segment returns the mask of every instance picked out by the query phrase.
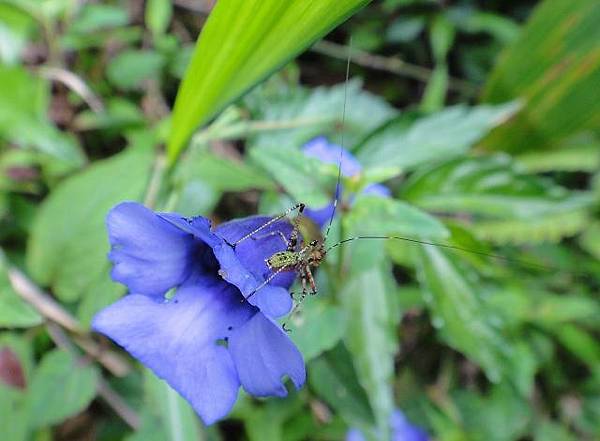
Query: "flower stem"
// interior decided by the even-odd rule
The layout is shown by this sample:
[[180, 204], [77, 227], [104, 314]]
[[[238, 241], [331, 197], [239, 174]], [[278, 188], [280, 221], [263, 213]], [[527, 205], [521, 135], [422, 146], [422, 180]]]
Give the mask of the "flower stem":
[[[73, 339], [85, 352], [96, 360], [115, 376], [122, 377], [131, 371], [131, 366], [126, 359], [117, 352], [104, 348], [92, 338], [77, 319], [66, 310], [48, 294], [46, 293], [18, 269], [7, 264], [6, 270], [12, 289], [24, 300], [33, 306], [42, 316], [72, 333]], [[3, 254], [0, 248], [0, 258]]]

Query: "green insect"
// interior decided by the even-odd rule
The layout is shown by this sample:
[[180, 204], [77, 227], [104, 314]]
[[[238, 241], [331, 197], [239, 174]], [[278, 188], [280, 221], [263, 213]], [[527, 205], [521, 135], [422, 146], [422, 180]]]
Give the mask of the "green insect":
[[[293, 221], [293, 229], [289, 239], [280, 231], [268, 233], [266, 236], [276, 235], [280, 237], [286, 246], [285, 250], [272, 254], [265, 262], [268, 268], [273, 272], [266, 280], [259, 285], [247, 296], [246, 300], [272, 281], [277, 275], [285, 271], [293, 271], [300, 275], [302, 286], [302, 294], [301, 301], [306, 297], [309, 285], [311, 294], [317, 294], [317, 289], [312, 271], [320, 265], [326, 256], [325, 242], [318, 229], [311, 221], [301, 216], [306, 206], [301, 202], [292, 207], [231, 244], [234, 247], [243, 241], [251, 238], [256, 239], [259, 232], [287, 216], [298, 209], [298, 214]], [[300, 236], [304, 239], [299, 242]]]
[[[409, 237], [382, 235], [357, 236], [349, 237], [331, 245], [326, 245], [327, 240], [336, 212], [341, 187], [342, 167], [344, 139], [343, 140], [347, 97], [347, 87], [349, 75], [350, 56], [346, 66], [346, 81], [341, 122], [341, 145], [334, 199], [333, 204], [333, 210], [324, 235], [316, 225], [309, 219], [303, 216], [305, 204], [301, 202], [297, 203], [285, 211], [249, 233], [230, 245], [234, 246], [248, 239], [256, 240], [266, 236], [280, 236], [286, 249], [275, 253], [266, 259], [265, 263], [271, 274], [250, 293], [246, 296], [245, 301], [254, 295], [273, 280], [278, 275], [283, 272], [294, 272], [299, 276], [302, 288], [301, 296], [292, 312], [292, 315], [308, 294], [314, 295], [318, 293], [313, 273], [324, 261], [329, 251], [342, 245], [358, 240], [397, 240], [421, 245], [438, 247], [454, 251], [465, 252], [515, 263], [521, 266], [545, 270], [552, 270], [553, 268], [531, 262], [509, 259], [504, 256], [483, 252], [449, 244], [424, 241]], [[292, 222], [293, 229], [288, 239], [281, 231], [270, 232], [260, 237], [259, 233], [276, 222], [288, 217], [295, 211], [299, 212]]]

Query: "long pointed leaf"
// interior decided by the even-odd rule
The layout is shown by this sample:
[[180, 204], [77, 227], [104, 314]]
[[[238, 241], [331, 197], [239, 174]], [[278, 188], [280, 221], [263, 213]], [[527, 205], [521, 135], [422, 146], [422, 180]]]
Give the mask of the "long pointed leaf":
[[213, 10], [202, 31], [191, 62], [177, 96], [168, 147], [169, 158], [172, 162], [183, 149], [186, 141], [195, 128], [204, 123], [227, 105], [336, 26], [370, 0], [299, 0], [291, 1], [269, 0], [220, 0]]

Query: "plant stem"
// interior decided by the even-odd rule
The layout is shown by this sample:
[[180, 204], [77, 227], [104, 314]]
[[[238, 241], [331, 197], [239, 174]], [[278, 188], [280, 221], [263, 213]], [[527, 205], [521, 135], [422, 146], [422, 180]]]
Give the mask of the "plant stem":
[[34, 307], [45, 318], [59, 325], [73, 334], [73, 339], [85, 352], [96, 360], [115, 376], [122, 377], [128, 374], [131, 369], [129, 362], [117, 352], [104, 348], [91, 337], [78, 320], [67, 311], [63, 307], [28, 278], [17, 268], [7, 265], [7, 273], [9, 281], [14, 291], [23, 299]]
[[[434, 72], [431, 69], [410, 63], [406, 62], [398, 57], [386, 57], [374, 54], [354, 48], [352, 48], [352, 55], [351, 62], [361, 66], [376, 70], [385, 71], [401, 76], [403, 76], [424, 82], [428, 82]], [[311, 50], [318, 53], [342, 60], [348, 60], [348, 47], [325, 40], [321, 40], [314, 45]], [[476, 96], [479, 92], [476, 86], [462, 79], [449, 77], [449, 88], [462, 93], [468, 96]]]
[[157, 202], [163, 182], [163, 180], [167, 163], [164, 153], [160, 150], [157, 154], [153, 167], [152, 175], [151, 176], [144, 201], [144, 205], [150, 208], [154, 208]]
[[[140, 417], [125, 401], [117, 392], [113, 390], [103, 377], [99, 377], [97, 387], [97, 393], [115, 412], [120, 417], [133, 429], [136, 430], [140, 427]], [[48, 333], [57, 346], [66, 351], [71, 353], [77, 357], [79, 356], [69, 336], [55, 323], [48, 323], [47, 326]]]

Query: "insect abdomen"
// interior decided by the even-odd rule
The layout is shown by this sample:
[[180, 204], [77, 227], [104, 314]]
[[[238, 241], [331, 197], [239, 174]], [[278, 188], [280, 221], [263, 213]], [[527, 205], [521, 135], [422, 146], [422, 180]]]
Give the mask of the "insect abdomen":
[[299, 261], [299, 255], [297, 252], [289, 251], [282, 251], [274, 254], [269, 258], [267, 259], [266, 263], [270, 269], [277, 269], [285, 267], [292, 267], [296, 265]]

